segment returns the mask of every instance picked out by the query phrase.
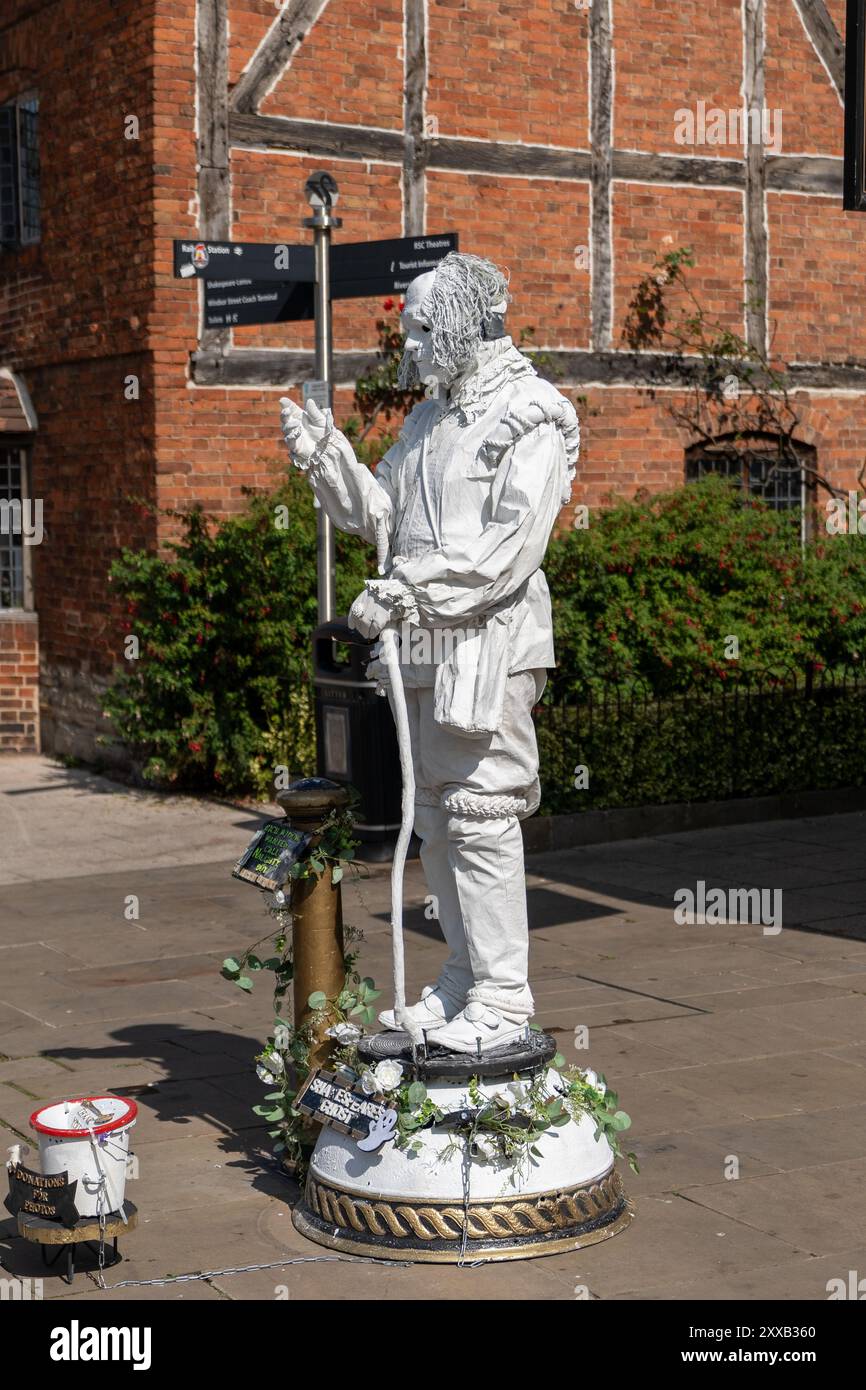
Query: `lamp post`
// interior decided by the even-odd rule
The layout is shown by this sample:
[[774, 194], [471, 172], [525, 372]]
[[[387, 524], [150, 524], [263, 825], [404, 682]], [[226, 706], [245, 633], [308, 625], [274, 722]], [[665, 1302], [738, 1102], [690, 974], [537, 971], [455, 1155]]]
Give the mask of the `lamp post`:
[[[315, 382], [306, 384], [305, 400], [312, 396], [321, 408], [333, 408], [333, 352], [331, 306], [330, 261], [331, 231], [343, 223], [332, 211], [339, 195], [335, 179], [327, 171], [318, 171], [307, 179], [305, 189], [307, 200], [313, 210], [312, 215], [303, 220], [303, 225], [313, 229], [316, 279], [314, 301], [315, 323]], [[335, 615], [335, 557], [333, 524], [323, 509], [319, 507], [317, 517], [317, 595], [319, 624], [332, 620]]]

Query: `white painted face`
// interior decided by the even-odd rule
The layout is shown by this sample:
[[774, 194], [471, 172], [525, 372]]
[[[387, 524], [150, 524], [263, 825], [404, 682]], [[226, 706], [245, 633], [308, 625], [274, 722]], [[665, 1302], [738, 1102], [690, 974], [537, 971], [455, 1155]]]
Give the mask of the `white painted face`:
[[446, 386], [454, 374], [433, 361], [431, 326], [422, 311], [422, 305], [432, 286], [436, 272], [427, 272], [412, 280], [407, 288], [404, 301], [404, 308], [401, 314], [401, 326], [405, 335], [405, 353], [415, 361], [421, 382], [426, 385], [431, 379]]

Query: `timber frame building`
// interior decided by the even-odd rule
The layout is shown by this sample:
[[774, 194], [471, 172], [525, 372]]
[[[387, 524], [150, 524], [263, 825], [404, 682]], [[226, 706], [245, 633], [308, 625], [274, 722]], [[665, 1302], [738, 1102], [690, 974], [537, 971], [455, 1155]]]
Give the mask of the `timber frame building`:
[[[243, 486], [268, 486], [283, 463], [276, 398], [314, 374], [310, 323], [203, 331], [198, 286], [172, 278], [172, 238], [301, 242], [306, 176], [327, 167], [339, 182], [343, 241], [457, 230], [462, 249], [489, 256], [511, 269], [511, 333], [528, 332], [560, 388], [580, 401], [585, 445], [573, 500], [597, 505], [607, 494], [674, 486], [702, 468], [732, 464], [696, 456], [698, 440], [672, 421], [668, 403], [692, 378], [677, 356], [627, 351], [621, 333], [634, 287], [664, 252], [690, 245], [696, 260], [690, 283], [707, 314], [786, 363], [799, 419], [795, 443], [837, 489], [854, 488], [866, 451], [865, 222], [842, 210], [843, 0], [402, 0], [7, 0], [0, 24], [0, 503], [42, 502], [44, 536], [0, 535], [0, 746], [92, 755], [104, 726], [99, 695], [123, 651], [124, 624], [106, 577], [119, 546], [158, 545], [167, 534], [156, 508], [200, 502], [215, 513], [243, 506]], [[348, 413], [355, 376], [372, 360], [379, 300], [337, 302], [334, 317], [337, 415]], [[744, 140], [737, 114], [763, 112], [766, 138]], [[776, 477], [771, 501], [795, 506], [799, 495]]]

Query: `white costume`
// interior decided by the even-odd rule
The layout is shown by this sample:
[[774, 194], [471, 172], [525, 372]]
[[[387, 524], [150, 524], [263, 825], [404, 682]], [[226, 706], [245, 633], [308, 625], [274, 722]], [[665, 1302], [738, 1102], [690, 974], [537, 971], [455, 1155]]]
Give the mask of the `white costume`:
[[[284, 402], [283, 429], [296, 464], [305, 468], [320, 503], [338, 527], [376, 542], [378, 527], [387, 526], [392, 561], [387, 579], [370, 581], [350, 612], [350, 622], [368, 637], [390, 622], [398, 625], [416, 783], [416, 831], [422, 842], [422, 863], [450, 954], [437, 982], [411, 1011], [432, 1041], [462, 1052], [498, 1046], [521, 1033], [534, 1008], [528, 984], [528, 930], [520, 821], [539, 805], [538, 762], [532, 714], [554, 660], [549, 592], [540, 567], [558, 512], [568, 500], [579, 447], [579, 426], [573, 407], [553, 386], [539, 378], [528, 359], [499, 331], [508, 293], [501, 273], [489, 262], [455, 252], [408, 287], [403, 318], [407, 344], [400, 379], [425, 381], [429, 397], [413, 408], [397, 441], [373, 473], [355, 460], [352, 448], [327, 415]], [[383, 1014], [382, 1023], [394, 1027], [393, 1014]]]

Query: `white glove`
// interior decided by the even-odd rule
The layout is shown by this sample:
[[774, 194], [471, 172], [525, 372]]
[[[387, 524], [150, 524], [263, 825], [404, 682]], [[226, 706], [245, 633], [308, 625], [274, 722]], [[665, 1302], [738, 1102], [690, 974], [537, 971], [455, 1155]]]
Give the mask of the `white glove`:
[[333, 417], [330, 408], [323, 413], [311, 398], [303, 408], [287, 397], [280, 398], [282, 432], [294, 464], [303, 471], [307, 471], [311, 459], [322, 443], [334, 430]]
[[375, 638], [392, 619], [392, 611], [390, 605], [381, 602], [375, 593], [366, 587], [352, 604], [348, 616], [349, 625], [367, 639]]
[[392, 579], [367, 580], [364, 591], [355, 600], [349, 612], [348, 619], [350, 626], [369, 639], [376, 638], [386, 625], [399, 621], [418, 622], [416, 601], [405, 585]]

